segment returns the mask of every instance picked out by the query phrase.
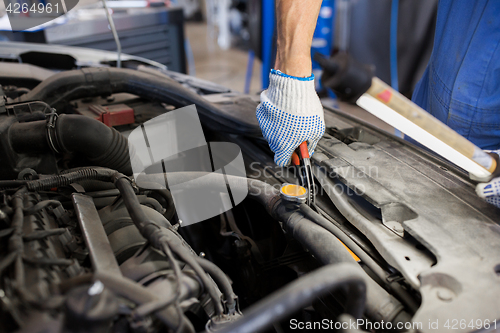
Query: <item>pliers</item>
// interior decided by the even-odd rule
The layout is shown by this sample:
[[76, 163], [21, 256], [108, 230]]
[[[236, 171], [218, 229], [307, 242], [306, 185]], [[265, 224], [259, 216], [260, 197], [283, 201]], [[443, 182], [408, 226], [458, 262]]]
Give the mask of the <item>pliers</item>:
[[299, 172], [300, 176], [301, 185], [306, 188], [308, 192], [308, 196], [306, 202], [307, 206], [315, 205], [315, 194], [314, 181], [311, 164], [310, 162], [310, 158], [307, 146], [307, 141], [303, 141], [299, 146], [292, 154], [292, 164], [296, 166]]

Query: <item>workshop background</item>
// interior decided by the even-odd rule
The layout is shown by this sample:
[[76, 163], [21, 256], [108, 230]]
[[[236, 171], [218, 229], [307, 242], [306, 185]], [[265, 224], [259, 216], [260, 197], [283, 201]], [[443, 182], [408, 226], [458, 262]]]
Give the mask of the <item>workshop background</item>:
[[[275, 24], [274, 1], [252, 0], [172, 0], [168, 1], [132, 0], [123, 1], [107, 0], [109, 12], [117, 33], [122, 53], [138, 56], [164, 64], [169, 69], [210, 81], [241, 92], [257, 94], [268, 86], [268, 72], [274, 63], [275, 45]], [[375, 75], [409, 98], [431, 55], [438, 0], [413, 1], [409, 0], [324, 0], [320, 12], [312, 46], [312, 54], [318, 52], [327, 56], [340, 52], [346, 52], [359, 62], [375, 66]], [[117, 44], [101, 1], [89, 0], [80, 0], [74, 9], [65, 15], [19, 13], [19, 19], [24, 22], [42, 20], [48, 15], [57, 19], [20, 33], [11, 31], [3, 1], [0, 5], [0, 39], [6, 40], [77, 46], [112, 51], [117, 50]], [[356, 106], [338, 102], [333, 92], [323, 89], [320, 84], [321, 70], [317, 63], [313, 62], [313, 72], [316, 76], [317, 90], [326, 105], [337, 106], [342, 104], [342, 110], [391, 132], [393, 128]], [[36, 0], [41, 3], [56, 2], [61, 0]], [[37, 61], [44, 62], [43, 58], [36, 56]], [[13, 5], [17, 0], [9, 0]]]

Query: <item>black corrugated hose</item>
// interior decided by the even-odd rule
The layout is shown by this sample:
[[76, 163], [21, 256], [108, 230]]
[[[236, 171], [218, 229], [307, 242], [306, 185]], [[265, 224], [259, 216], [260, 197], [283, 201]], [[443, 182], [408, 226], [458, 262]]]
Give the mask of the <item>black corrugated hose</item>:
[[124, 92], [152, 100], [169, 104], [177, 107], [181, 107], [195, 104], [203, 123], [209, 128], [230, 133], [236, 133], [250, 136], [261, 137], [260, 129], [255, 122], [243, 122], [235, 116], [225, 113], [218, 107], [176, 81], [166, 77], [162, 77], [152, 74], [130, 69], [116, 68], [101, 68], [86, 68], [78, 70], [65, 71], [54, 75], [43, 81], [28, 93], [21, 96], [19, 101], [44, 101], [52, 107], [58, 109], [72, 100], [88, 97], [99, 96], [106, 96], [111, 94]]
[[9, 129], [9, 142], [17, 153], [39, 153], [45, 151], [53, 151], [57, 153], [73, 153], [82, 155], [95, 165], [112, 169], [128, 175], [132, 175], [131, 159], [129, 153], [128, 140], [116, 130], [92, 118], [76, 115], [68, 115], [64, 114], [54, 118], [22, 123], [13, 123]]

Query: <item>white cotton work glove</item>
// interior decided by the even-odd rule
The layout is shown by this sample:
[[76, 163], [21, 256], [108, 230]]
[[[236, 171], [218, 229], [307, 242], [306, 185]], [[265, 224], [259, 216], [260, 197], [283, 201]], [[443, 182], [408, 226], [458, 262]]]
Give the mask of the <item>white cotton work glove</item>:
[[[489, 183], [479, 183], [476, 187], [476, 192], [478, 196], [482, 198], [489, 203], [496, 206], [496, 207], [500, 208], [500, 177], [492, 179]], [[487, 151], [495, 154], [500, 155], [500, 150], [495, 150], [493, 151]]]
[[287, 75], [279, 71], [272, 69], [270, 75], [270, 83], [268, 89], [262, 92], [260, 98], [261, 102], [257, 108], [256, 115], [264, 137], [275, 154], [274, 159], [275, 163], [280, 166], [286, 166], [290, 164], [291, 156], [294, 151], [302, 142], [307, 141], [309, 154], [311, 157], [318, 142], [323, 135], [325, 130], [323, 107], [315, 90], [314, 75], [306, 78], [300, 78]]

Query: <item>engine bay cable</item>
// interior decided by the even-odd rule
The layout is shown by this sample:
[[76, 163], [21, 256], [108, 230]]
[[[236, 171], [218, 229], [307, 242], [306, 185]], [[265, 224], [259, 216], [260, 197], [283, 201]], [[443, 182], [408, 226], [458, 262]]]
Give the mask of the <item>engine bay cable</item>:
[[352, 265], [344, 263], [325, 266], [303, 276], [287, 285], [249, 308], [239, 320], [221, 329], [218, 333], [253, 333], [262, 331], [271, 326], [275, 322], [283, 318], [297, 310], [309, 304], [317, 298], [337, 289], [343, 288], [347, 289], [348, 296], [348, 300], [345, 307], [345, 312], [355, 318], [360, 318], [363, 314], [366, 295], [366, 288], [364, 280], [358, 270], [354, 269]]

